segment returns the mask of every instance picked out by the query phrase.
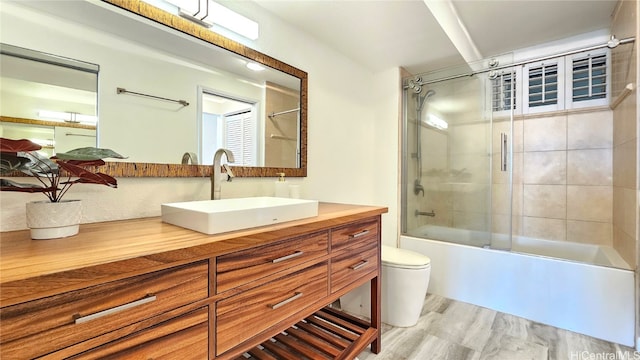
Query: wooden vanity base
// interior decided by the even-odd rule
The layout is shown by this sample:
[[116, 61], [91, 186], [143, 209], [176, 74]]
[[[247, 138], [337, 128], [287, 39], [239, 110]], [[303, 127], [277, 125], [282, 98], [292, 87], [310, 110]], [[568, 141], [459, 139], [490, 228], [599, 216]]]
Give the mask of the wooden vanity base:
[[[380, 352], [380, 332], [381, 215], [386, 208], [321, 203], [317, 217], [253, 229], [216, 235], [206, 235], [163, 223], [157, 218], [142, 219], [83, 225], [79, 235], [69, 238], [41, 241], [30, 240], [28, 231], [3, 233], [0, 242], [0, 357], [4, 360], [73, 358], [78, 359], [111, 358], [124, 359], [155, 358], [183, 360], [275, 359], [353, 359], [369, 345], [374, 353]], [[329, 307], [341, 296], [367, 282], [371, 284], [371, 322], [364, 321]]]
[[242, 356], [236, 358], [236, 360], [256, 359], [261, 360], [266, 359], [270, 360], [281, 359], [285, 360], [316, 359], [320, 360], [331, 359], [350, 359], [356, 356], [372, 341], [377, 330], [372, 328], [370, 323], [346, 314], [330, 307], [326, 307], [262, 344], [249, 350]]

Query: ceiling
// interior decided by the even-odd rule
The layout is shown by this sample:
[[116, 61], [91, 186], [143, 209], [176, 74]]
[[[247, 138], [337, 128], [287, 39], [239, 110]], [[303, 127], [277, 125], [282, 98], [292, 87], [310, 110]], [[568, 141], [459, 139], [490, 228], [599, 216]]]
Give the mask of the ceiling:
[[260, 6], [286, 22], [306, 32], [374, 72], [400, 66], [415, 74], [465, 62], [425, 2], [439, 2], [446, 1], [453, 6], [460, 22], [466, 27], [471, 39], [484, 58], [518, 49], [609, 27], [610, 19], [617, 0], [459, 0], [262, 0], [253, 0]]

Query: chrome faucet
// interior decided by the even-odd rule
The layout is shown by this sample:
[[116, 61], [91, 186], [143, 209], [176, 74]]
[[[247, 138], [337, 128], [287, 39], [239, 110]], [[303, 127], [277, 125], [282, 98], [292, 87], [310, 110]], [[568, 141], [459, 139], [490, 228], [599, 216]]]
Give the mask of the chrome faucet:
[[[220, 182], [221, 172], [221, 158], [223, 154], [225, 154], [228, 162], [232, 163], [235, 161], [233, 153], [229, 149], [220, 148], [215, 152], [213, 162], [213, 170], [211, 173], [211, 200], [220, 200], [221, 186]], [[227, 174], [227, 181], [231, 181], [234, 176], [231, 170], [227, 164], [223, 164]]]
[[182, 157], [181, 164], [187, 164], [192, 163], [190, 164], [197, 165], [198, 163], [198, 159], [196, 154], [192, 152], [185, 152]]

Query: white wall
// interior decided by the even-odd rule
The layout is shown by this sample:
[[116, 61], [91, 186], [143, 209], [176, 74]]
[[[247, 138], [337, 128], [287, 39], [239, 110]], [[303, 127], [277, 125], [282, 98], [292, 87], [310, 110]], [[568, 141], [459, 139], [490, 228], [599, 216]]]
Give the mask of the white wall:
[[[398, 154], [399, 71], [393, 68], [376, 75], [323, 44], [311, 36], [291, 27], [250, 2], [237, 2], [245, 15], [261, 23], [261, 37], [255, 43], [244, 41], [245, 44], [308, 72], [309, 115], [308, 160], [308, 178], [288, 180], [302, 185], [302, 197], [324, 201], [388, 206], [391, 212], [383, 216], [383, 229], [386, 243], [394, 244], [397, 231], [397, 188], [399, 167]], [[83, 222], [91, 222], [153, 216], [159, 216], [162, 202], [205, 199], [209, 197], [209, 179], [185, 178], [120, 178], [118, 189], [77, 184], [67, 196], [85, 200]], [[0, 192], [0, 232], [26, 228], [24, 217], [24, 202], [44, 199], [43, 195]], [[222, 198], [273, 194], [275, 178], [246, 178], [223, 184]], [[43, 36], [29, 25], [6, 28], [4, 18], [9, 6], [0, 7], [2, 40], [7, 33], [24, 33], [24, 46], [33, 48]], [[56, 53], [69, 44], [59, 44]], [[56, 39], [44, 39], [54, 44]]]

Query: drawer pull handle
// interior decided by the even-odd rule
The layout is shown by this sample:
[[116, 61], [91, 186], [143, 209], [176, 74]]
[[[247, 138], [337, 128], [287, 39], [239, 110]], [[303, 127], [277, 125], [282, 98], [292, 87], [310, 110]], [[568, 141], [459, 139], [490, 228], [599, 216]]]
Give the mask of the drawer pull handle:
[[75, 324], [79, 324], [94, 320], [102, 317], [116, 313], [142, 305], [148, 303], [152, 302], [156, 300], [156, 295], [151, 295], [136, 301], [98, 312], [90, 315], [77, 317], [75, 320]]
[[359, 232], [354, 234], [350, 234], [349, 237], [350, 238], [356, 238], [369, 234], [370, 231], [368, 230], [363, 230]]
[[272, 309], [274, 309], [274, 310], [291, 302], [303, 296], [303, 293], [301, 292], [296, 292], [295, 295], [276, 304], [270, 305], [272, 304], [267, 305]]
[[287, 260], [303, 255], [305, 253], [302, 251], [297, 251], [293, 253], [289, 255], [288, 255], [275, 259], [272, 260], [272, 263], [278, 263]]
[[368, 262], [367, 260], [363, 260], [358, 263], [349, 267], [352, 270], [357, 270], [363, 267], [368, 264]]

